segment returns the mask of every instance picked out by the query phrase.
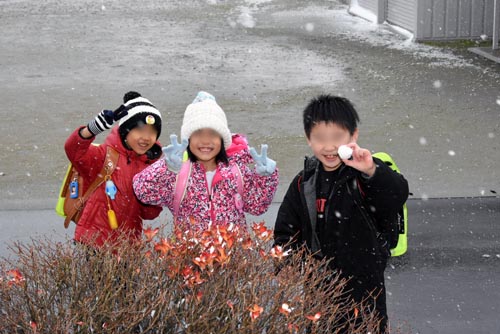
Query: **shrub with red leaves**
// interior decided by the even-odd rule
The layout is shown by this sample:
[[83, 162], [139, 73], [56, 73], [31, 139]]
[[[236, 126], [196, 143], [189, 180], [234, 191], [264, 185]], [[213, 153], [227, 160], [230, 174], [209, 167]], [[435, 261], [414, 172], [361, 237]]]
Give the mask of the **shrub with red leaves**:
[[344, 284], [327, 269], [325, 261], [319, 261], [302, 251], [288, 253], [279, 247], [272, 247], [272, 232], [262, 222], [253, 224], [249, 232], [237, 230], [236, 226], [212, 227], [204, 232], [176, 231], [164, 236], [159, 229], [145, 228], [143, 241], [134, 245], [124, 242], [96, 249], [69, 243], [56, 243], [49, 240], [34, 240], [29, 244], [16, 243], [11, 247], [17, 259], [0, 261], [0, 333], [242, 333], [333, 333], [341, 331], [339, 323], [350, 333], [374, 333], [379, 320], [361, 304], [353, 304], [346, 301], [342, 292]]

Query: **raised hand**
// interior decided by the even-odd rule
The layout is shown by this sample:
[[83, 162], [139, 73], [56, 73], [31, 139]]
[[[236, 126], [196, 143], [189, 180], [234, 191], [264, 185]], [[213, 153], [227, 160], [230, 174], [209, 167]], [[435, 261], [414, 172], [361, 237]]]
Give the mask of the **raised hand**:
[[88, 123], [87, 127], [88, 129], [94, 136], [112, 127], [114, 120], [113, 110], [102, 110], [93, 120]]
[[276, 162], [273, 160], [267, 157], [268, 144], [262, 144], [261, 147], [261, 155], [256, 152], [255, 148], [251, 147], [250, 149], [250, 153], [256, 164], [256, 171], [258, 175], [264, 176], [268, 176], [274, 173], [276, 166]]
[[171, 144], [167, 146], [162, 148], [163, 154], [164, 152], [166, 163], [167, 161], [167, 166], [170, 170], [174, 172], [178, 172], [182, 165], [184, 152], [188, 145], [187, 139], [183, 139], [181, 143], [178, 142], [177, 135], [173, 134], [170, 137]]
[[[95, 136], [102, 132], [111, 128], [114, 122], [119, 120], [128, 114], [128, 108], [123, 104], [114, 110], [103, 109], [92, 121], [88, 123], [87, 127], [91, 134]], [[133, 99], [141, 96], [139, 93], [131, 91], [124, 95], [124, 103], [131, 99]]]
[[373, 163], [373, 158], [369, 150], [360, 147], [355, 143], [351, 143], [347, 145], [352, 151], [350, 159], [343, 159], [343, 161], [346, 165], [356, 169], [367, 175], [371, 177], [375, 172], [376, 166], [374, 162]]

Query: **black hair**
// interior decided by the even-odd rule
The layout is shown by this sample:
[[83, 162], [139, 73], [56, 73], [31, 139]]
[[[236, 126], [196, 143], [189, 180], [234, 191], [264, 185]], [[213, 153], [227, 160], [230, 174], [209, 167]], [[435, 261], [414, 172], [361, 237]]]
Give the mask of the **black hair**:
[[[221, 148], [219, 152], [216, 156], [216, 162], [222, 162], [226, 164], [228, 164], [228, 158], [226, 150], [224, 144], [224, 142], [221, 138]], [[188, 144], [187, 151], [188, 157], [191, 162], [196, 162], [198, 159], [190, 149]]]
[[351, 102], [347, 98], [329, 95], [320, 95], [317, 97], [312, 99], [303, 111], [303, 122], [305, 134], [309, 138], [313, 126], [321, 122], [330, 123], [334, 123], [346, 129], [353, 135], [357, 128], [358, 123], [360, 122], [358, 114]]

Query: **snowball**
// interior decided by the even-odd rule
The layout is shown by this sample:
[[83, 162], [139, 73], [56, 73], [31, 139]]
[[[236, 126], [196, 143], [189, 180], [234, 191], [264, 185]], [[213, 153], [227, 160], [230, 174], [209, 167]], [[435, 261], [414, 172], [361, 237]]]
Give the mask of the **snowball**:
[[338, 150], [338, 154], [341, 159], [346, 160], [350, 159], [352, 156], [352, 154], [353, 150], [349, 147], [345, 145], [341, 145]]

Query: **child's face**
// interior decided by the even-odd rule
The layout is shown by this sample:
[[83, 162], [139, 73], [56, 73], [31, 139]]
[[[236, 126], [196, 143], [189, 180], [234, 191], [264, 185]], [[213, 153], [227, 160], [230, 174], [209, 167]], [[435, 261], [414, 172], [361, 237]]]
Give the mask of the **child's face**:
[[193, 132], [189, 140], [189, 146], [190, 150], [196, 157], [205, 167], [208, 170], [212, 170], [216, 168], [216, 157], [219, 153], [221, 149], [222, 143], [222, 139], [220, 135], [215, 131], [207, 128], [208, 129], [201, 129]]
[[339, 146], [353, 142], [356, 142], [358, 135], [358, 131], [357, 129], [352, 136], [349, 131], [335, 123], [320, 122], [313, 126], [311, 130], [310, 136], [307, 141], [317, 159], [321, 161], [325, 170], [328, 171], [332, 171], [338, 168], [342, 162], [337, 153]]
[[157, 131], [155, 127], [151, 125], [147, 124], [146, 125], [140, 126], [134, 128], [127, 134], [126, 139], [127, 143], [132, 150], [139, 155], [145, 154], [155, 144], [157, 137]]

